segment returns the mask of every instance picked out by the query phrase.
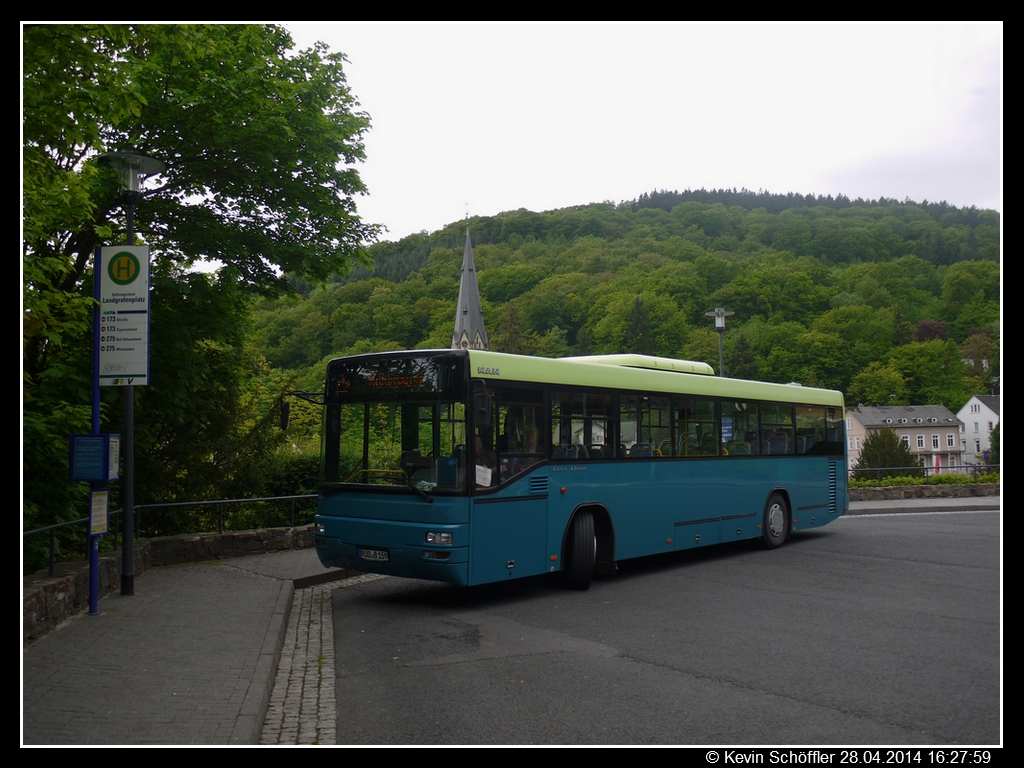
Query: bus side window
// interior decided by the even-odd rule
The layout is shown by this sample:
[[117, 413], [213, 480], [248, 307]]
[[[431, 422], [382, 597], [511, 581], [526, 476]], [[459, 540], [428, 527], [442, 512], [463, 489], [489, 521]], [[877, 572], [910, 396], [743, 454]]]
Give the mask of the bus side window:
[[613, 399], [610, 394], [598, 392], [578, 392], [556, 391], [552, 393], [551, 433], [552, 461], [568, 461], [613, 458], [615, 454], [613, 433], [615, 417]]
[[793, 417], [793, 406], [777, 404], [763, 404], [760, 409], [761, 419], [761, 441], [762, 453], [766, 455], [790, 455], [795, 453], [795, 447]]
[[723, 454], [730, 456], [740, 456], [757, 455], [761, 453], [760, 437], [758, 433], [758, 404], [753, 402], [735, 401], [721, 401], [721, 419], [722, 427], [721, 442]]
[[497, 460], [502, 482], [508, 481], [545, 457], [543, 393], [542, 389], [520, 388], [502, 386], [496, 388], [497, 398], [496, 448]]
[[826, 426], [825, 421], [825, 408], [820, 406], [796, 406], [796, 454], [820, 454], [824, 446], [824, 438]]
[[682, 457], [693, 456], [715, 456], [719, 454], [718, 422], [714, 400], [697, 398], [674, 399], [673, 406], [676, 422], [676, 456]]

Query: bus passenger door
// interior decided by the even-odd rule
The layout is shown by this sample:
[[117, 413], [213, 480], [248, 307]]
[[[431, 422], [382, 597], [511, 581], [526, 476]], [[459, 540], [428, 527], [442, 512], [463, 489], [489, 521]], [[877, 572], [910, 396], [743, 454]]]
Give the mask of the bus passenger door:
[[545, 573], [545, 556], [547, 525], [547, 499], [534, 497], [477, 498], [472, 500], [471, 517], [471, 542], [469, 564], [469, 584], [480, 584]]

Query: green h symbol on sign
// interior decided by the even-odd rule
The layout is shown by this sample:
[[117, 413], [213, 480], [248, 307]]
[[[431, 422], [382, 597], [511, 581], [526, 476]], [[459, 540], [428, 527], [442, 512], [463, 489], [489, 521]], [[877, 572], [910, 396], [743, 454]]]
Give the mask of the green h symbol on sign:
[[118, 252], [111, 260], [108, 266], [108, 274], [111, 280], [119, 285], [126, 285], [134, 281], [140, 271], [140, 267], [138, 259], [130, 252]]

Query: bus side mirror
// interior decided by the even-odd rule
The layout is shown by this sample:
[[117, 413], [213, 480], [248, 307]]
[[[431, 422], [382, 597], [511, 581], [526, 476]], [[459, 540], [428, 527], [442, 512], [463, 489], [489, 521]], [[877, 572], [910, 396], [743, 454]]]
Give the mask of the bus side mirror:
[[475, 409], [474, 418], [474, 425], [478, 428], [484, 427], [485, 428], [490, 426], [491, 406], [491, 399], [489, 395], [485, 394], [475, 394], [474, 409]]
[[290, 403], [283, 399], [281, 401], [280, 425], [281, 431], [286, 431], [289, 423], [290, 409]]

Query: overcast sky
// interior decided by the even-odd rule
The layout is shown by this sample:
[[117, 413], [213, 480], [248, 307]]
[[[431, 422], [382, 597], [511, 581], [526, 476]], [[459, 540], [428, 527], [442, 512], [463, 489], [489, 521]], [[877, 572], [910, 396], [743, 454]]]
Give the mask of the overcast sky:
[[300, 49], [319, 40], [348, 56], [348, 85], [372, 120], [361, 174], [371, 193], [357, 202], [363, 219], [388, 227], [383, 239], [396, 240], [419, 230], [433, 231], [469, 215], [491, 215], [520, 208], [538, 211], [596, 202], [629, 200], [656, 189], [725, 188], [938, 201], [1001, 210], [1002, 130], [1002, 26], [998, 24], [827, 25], [575, 24], [286, 24]]

